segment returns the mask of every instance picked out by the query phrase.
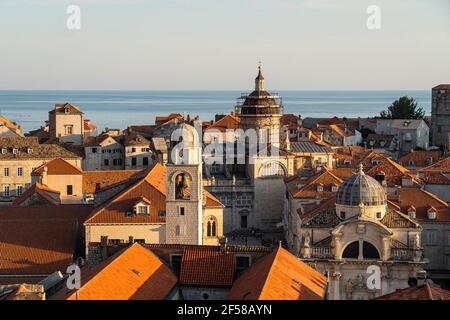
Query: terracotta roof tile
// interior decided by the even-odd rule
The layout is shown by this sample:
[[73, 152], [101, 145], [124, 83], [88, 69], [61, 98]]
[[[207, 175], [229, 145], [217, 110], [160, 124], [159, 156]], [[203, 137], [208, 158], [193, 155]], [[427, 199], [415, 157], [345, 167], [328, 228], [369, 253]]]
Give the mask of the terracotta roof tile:
[[[66, 159], [80, 159], [79, 156], [56, 144], [38, 144], [38, 137], [0, 137], [0, 149], [5, 149], [6, 153], [0, 152], [0, 160], [12, 159], [16, 160], [29, 159], [53, 159], [58, 157]], [[16, 153], [14, 153], [14, 149], [17, 149]]]
[[437, 162], [441, 156], [441, 152], [439, 151], [432, 151], [421, 150], [417, 151], [413, 151], [400, 157], [399, 161], [401, 165], [406, 166], [408, 166], [411, 160], [412, 164], [410, 165], [417, 167], [425, 167]]
[[73, 261], [78, 245], [78, 235], [83, 222], [92, 207], [84, 205], [65, 205], [63, 210], [58, 206], [5, 207], [0, 209], [0, 275], [46, 275], [66, 268]]
[[211, 286], [215, 287], [220, 286], [230, 286], [233, 284], [235, 268], [235, 254], [229, 251], [223, 252], [214, 247], [200, 247], [198, 248], [188, 248], [184, 250], [181, 267], [179, 282], [182, 285], [199, 286]]
[[[336, 193], [332, 188], [340, 185], [343, 181], [338, 177], [333, 174], [331, 170], [325, 168], [324, 171], [317, 174], [306, 180], [300, 178], [294, 179], [288, 182], [288, 189], [291, 194], [294, 198], [314, 198], [318, 197], [323, 198], [327, 198], [331, 196]], [[323, 191], [318, 191], [319, 186], [323, 187]]]
[[206, 198], [206, 207], [224, 207], [223, 203], [213, 195], [205, 189], [204, 190], [204, 195]]
[[[166, 168], [159, 164], [155, 164], [152, 168], [149, 169], [144, 177], [134, 182], [128, 187], [93, 212], [86, 222], [87, 224], [106, 223], [124, 223], [128, 224], [141, 223], [161, 223], [165, 222], [165, 217], [160, 215], [160, 211], [165, 211], [166, 188], [165, 186]], [[150, 213], [146, 215], [133, 214], [133, 207], [138, 199], [142, 197], [149, 199], [152, 203], [150, 207]]]
[[280, 247], [273, 252], [255, 262], [250, 268], [243, 272], [235, 282], [228, 296], [230, 300], [321, 300], [325, 298], [327, 283], [327, 279], [320, 273], [284, 249]]
[[444, 173], [450, 173], [450, 156], [447, 156], [447, 157], [431, 165], [420, 170], [421, 171], [436, 171]]
[[374, 300], [450, 300], [450, 291], [441, 288], [435, 284], [427, 282], [425, 285], [416, 286], [398, 290], [389, 294], [384, 295], [373, 299]]
[[83, 192], [89, 193], [93, 193], [99, 190], [104, 188], [127, 180], [143, 172], [142, 171], [136, 170], [112, 170], [108, 171], [104, 170], [105, 171], [83, 171]]
[[64, 289], [53, 298], [60, 300], [130, 300], [164, 300], [177, 284], [177, 278], [173, 271], [153, 253], [149, 250], [136, 243], [131, 246], [121, 251], [95, 267], [82, 269], [81, 287], [78, 291], [77, 295], [72, 291]]
[[47, 186], [37, 182], [31, 186], [21, 195], [14, 199], [12, 206], [18, 206], [24, 203], [28, 199], [34, 195], [38, 195], [41, 200], [45, 203], [49, 205], [60, 205], [61, 203], [59, 195], [60, 195], [60, 192], [52, 189]]
[[41, 175], [42, 175], [45, 169], [46, 167], [47, 169], [47, 174], [52, 175], [81, 175], [83, 171], [79, 168], [73, 165], [61, 158], [57, 158], [45, 163], [38, 167], [33, 170], [32, 174]]
[[223, 131], [223, 132], [228, 129], [231, 130], [239, 129], [240, 123], [240, 118], [232, 114], [228, 114], [206, 128], [206, 132], [208, 130], [216, 129], [215, 130]]
[[400, 207], [402, 212], [407, 214], [409, 208], [413, 205], [416, 209], [416, 219], [420, 221], [428, 221], [427, 211], [432, 205], [436, 210], [436, 221], [450, 221], [450, 208], [448, 204], [437, 196], [429, 192], [419, 188], [409, 188], [403, 187], [397, 191], [399, 193], [396, 202]]

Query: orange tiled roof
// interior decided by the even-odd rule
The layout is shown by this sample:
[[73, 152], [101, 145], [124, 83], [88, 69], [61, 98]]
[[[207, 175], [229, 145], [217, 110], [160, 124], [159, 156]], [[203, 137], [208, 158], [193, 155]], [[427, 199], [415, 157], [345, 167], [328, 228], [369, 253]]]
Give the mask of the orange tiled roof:
[[422, 171], [421, 170], [420, 175], [421, 180], [427, 184], [435, 184], [450, 185], [450, 179], [445, 175], [441, 172], [437, 171]]
[[298, 125], [299, 119], [299, 118], [297, 115], [293, 114], [283, 114], [281, 118], [281, 123], [284, 125]]
[[220, 131], [224, 131], [228, 129], [239, 129], [240, 122], [240, 118], [232, 114], [227, 114], [227, 115], [221, 118], [221, 119], [207, 127], [206, 130], [208, 130], [215, 129]]
[[35, 174], [39, 175], [43, 174], [45, 168], [47, 168], [47, 174], [52, 175], [75, 175], [82, 174], [82, 170], [73, 165], [61, 158], [56, 158], [34, 169], [32, 173]]
[[406, 289], [400, 289], [394, 292], [372, 299], [375, 300], [450, 300], [450, 291], [441, 288], [435, 284], [427, 282], [426, 284], [418, 286], [405, 288]]
[[447, 157], [431, 165], [420, 170], [421, 171], [437, 171], [445, 173], [450, 173], [450, 156], [447, 156]]
[[267, 256], [261, 258], [248, 269], [241, 274], [234, 284], [229, 294], [228, 298], [232, 300], [321, 300], [325, 298], [327, 283], [327, 279], [320, 273], [283, 248], [280, 247]]
[[116, 184], [125, 181], [142, 172], [138, 170], [112, 170], [108, 171], [83, 171], [83, 192], [89, 193], [93, 193], [108, 186]]
[[215, 287], [220, 286], [230, 286], [233, 284], [235, 267], [235, 254], [229, 251], [223, 252], [214, 247], [200, 247], [198, 248], [188, 248], [184, 250], [181, 267], [179, 282], [182, 285], [199, 286], [211, 286]]
[[205, 189], [204, 190], [204, 195], [206, 198], [206, 207], [224, 207], [223, 203], [213, 195]]
[[89, 130], [94, 130], [98, 127], [96, 125], [92, 123], [88, 120], [84, 120], [84, 130], [91, 131]]
[[384, 173], [387, 186], [392, 187], [397, 185], [398, 186], [402, 185], [402, 178], [412, 178], [416, 186], [418, 186], [417, 180], [416, 182], [413, 176], [410, 171], [399, 164], [390, 159], [386, 157], [379, 158], [381, 162], [379, 164], [373, 165], [370, 169], [366, 171], [366, 175], [367, 174], [373, 177], [380, 173]]
[[178, 113], [172, 113], [167, 116], [156, 116], [155, 118], [155, 122], [158, 123], [165, 122], [176, 119], [181, 120], [185, 119], [184, 118], [184, 116]]
[[[332, 186], [339, 186], [343, 182], [340, 178], [336, 176], [326, 167], [323, 171], [317, 174], [306, 180], [298, 178], [288, 182], [288, 189], [291, 194], [294, 198], [314, 198], [319, 197], [326, 198], [331, 196], [336, 193], [332, 191]], [[324, 191], [318, 191], [318, 186], [321, 185]], [[297, 186], [301, 183], [303, 186], [299, 188]]]
[[412, 151], [407, 154], [403, 156], [399, 159], [400, 164], [404, 166], [408, 166], [410, 161], [414, 162], [413, 163], [413, 166], [420, 167], [425, 167], [430, 165], [438, 161], [441, 155], [441, 151], [432, 151], [420, 150], [418, 151]]
[[57, 205], [61, 204], [59, 196], [60, 192], [52, 189], [47, 186], [40, 183], [36, 182], [26, 190], [23, 194], [19, 196], [13, 201], [12, 206], [18, 206], [23, 203], [33, 195], [37, 194], [46, 204], [51, 205]]
[[407, 214], [409, 208], [413, 205], [416, 209], [416, 216], [417, 220], [428, 221], [427, 211], [432, 205], [436, 210], [436, 221], [450, 221], [450, 207], [446, 202], [435, 195], [429, 192], [419, 188], [409, 188], [403, 187], [398, 190], [399, 194], [395, 202], [400, 206], [402, 212]]
[[[148, 173], [143, 178], [139, 179], [115, 196], [109, 201], [96, 209], [86, 221], [87, 224], [106, 223], [112, 223], [116, 224], [124, 223], [128, 224], [141, 223], [161, 223], [165, 222], [165, 217], [159, 215], [160, 211], [165, 211], [166, 189], [165, 176], [166, 178], [166, 168], [160, 164], [156, 164], [146, 172]], [[150, 214], [146, 215], [140, 215], [132, 214], [134, 205], [141, 197], [145, 197], [151, 201]]]
[[173, 271], [158, 258], [155, 254], [136, 243], [111, 257], [102, 263], [90, 269], [82, 269], [81, 287], [76, 294], [72, 290], [64, 289], [53, 298], [58, 300], [131, 300], [164, 300], [177, 284], [177, 278]]
[[63, 210], [58, 206], [0, 207], [0, 275], [15, 275], [19, 277], [23, 275], [47, 275], [59, 270], [64, 271], [68, 265], [74, 259], [78, 242], [78, 235], [83, 222], [92, 207], [85, 205], [65, 205]]

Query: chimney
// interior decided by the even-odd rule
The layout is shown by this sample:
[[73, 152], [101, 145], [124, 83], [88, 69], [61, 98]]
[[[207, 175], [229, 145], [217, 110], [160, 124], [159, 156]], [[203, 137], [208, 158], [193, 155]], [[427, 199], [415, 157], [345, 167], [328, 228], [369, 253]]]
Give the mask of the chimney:
[[222, 253], [226, 253], [227, 251], [227, 238], [224, 236], [222, 236], [219, 241], [220, 246], [220, 250]]
[[417, 275], [417, 286], [421, 286], [426, 284], [427, 280], [427, 272], [424, 270], [420, 270], [422, 271], [418, 271], [416, 275]]
[[107, 259], [108, 255], [108, 245], [107, 247], [108, 241], [108, 236], [101, 236], [101, 251], [102, 261]]
[[49, 167], [45, 166], [42, 174], [41, 182], [43, 185], [47, 185], [48, 179], [47, 180], [48, 174], [48, 168]]

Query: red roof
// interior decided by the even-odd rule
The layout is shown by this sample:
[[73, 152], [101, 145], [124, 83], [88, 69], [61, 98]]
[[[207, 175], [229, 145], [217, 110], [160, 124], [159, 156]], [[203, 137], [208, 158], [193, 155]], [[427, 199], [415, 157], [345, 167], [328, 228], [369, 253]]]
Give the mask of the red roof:
[[235, 253], [228, 251], [222, 252], [215, 247], [211, 247], [203, 246], [204, 247], [192, 248], [188, 248], [184, 250], [179, 281], [180, 285], [203, 286], [211, 286], [215, 287], [220, 286], [230, 286], [233, 284], [235, 267]]
[[52, 175], [75, 175], [82, 174], [82, 170], [79, 168], [73, 165], [61, 158], [56, 158], [34, 169], [32, 173], [34, 174], [41, 175], [43, 174], [45, 168], [47, 168], [47, 174]]
[[64, 289], [54, 297], [54, 299], [61, 300], [161, 300], [165, 299], [175, 286], [177, 282], [177, 278], [173, 271], [153, 253], [149, 250], [136, 243], [131, 246], [121, 251], [100, 264], [91, 268], [82, 269], [81, 287], [76, 294], [73, 290]]
[[213, 195], [205, 189], [204, 190], [204, 195], [206, 198], [206, 207], [224, 207], [223, 203]]
[[436, 221], [450, 221], [450, 207], [446, 202], [435, 195], [429, 192], [419, 188], [407, 187], [403, 187], [396, 192], [399, 192], [398, 198], [396, 201], [400, 205], [402, 213], [407, 213], [409, 208], [413, 205], [416, 209], [416, 219], [421, 220], [427, 221], [428, 219], [427, 212], [430, 207], [434, 207], [436, 210]]
[[325, 298], [327, 283], [327, 278], [317, 271], [283, 248], [280, 247], [272, 253], [261, 258], [248, 269], [241, 274], [235, 282], [229, 294], [228, 298], [234, 300], [321, 300]]
[[142, 171], [134, 170], [112, 170], [108, 171], [83, 171], [83, 192], [89, 193], [93, 193], [99, 190], [112, 185], [123, 182], [143, 172]]
[[206, 130], [208, 130], [215, 129], [220, 131], [224, 131], [228, 129], [232, 130], [239, 129], [240, 122], [240, 118], [232, 114], [228, 114], [216, 122], [207, 127]]
[[405, 156], [400, 157], [399, 161], [403, 166], [407, 166], [412, 162], [411, 166], [420, 167], [425, 167], [430, 165], [438, 161], [441, 155], [441, 151], [433, 151], [420, 150], [416, 151], [412, 151], [407, 154], [403, 155]]
[[450, 291], [441, 288], [435, 284], [428, 282], [426, 284], [422, 285], [398, 290], [392, 293], [381, 296], [373, 299], [374, 300], [450, 300]]
[[[108, 223], [118, 224], [123, 223], [127, 224], [142, 223], [161, 223], [165, 222], [165, 217], [159, 215], [160, 211], [165, 211], [166, 189], [166, 184], [165, 180], [166, 174], [166, 168], [159, 164], [155, 164], [143, 178], [137, 180], [110, 200], [95, 210], [86, 222], [87, 224]], [[143, 197], [151, 201], [150, 212], [148, 215], [139, 215], [133, 214], [133, 208], [137, 201]]]
[[93, 206], [83, 205], [65, 205], [63, 210], [58, 206], [0, 207], [0, 275], [15, 275], [19, 277], [23, 275], [46, 275], [58, 271], [64, 271], [68, 265], [75, 257], [80, 229], [84, 220]]
[[23, 194], [19, 196], [13, 201], [12, 206], [18, 206], [24, 204], [26, 200], [30, 199], [33, 195], [37, 195], [40, 201], [48, 205], [60, 205], [61, 201], [59, 196], [60, 192], [52, 189], [47, 186], [40, 183], [36, 182], [26, 190]]

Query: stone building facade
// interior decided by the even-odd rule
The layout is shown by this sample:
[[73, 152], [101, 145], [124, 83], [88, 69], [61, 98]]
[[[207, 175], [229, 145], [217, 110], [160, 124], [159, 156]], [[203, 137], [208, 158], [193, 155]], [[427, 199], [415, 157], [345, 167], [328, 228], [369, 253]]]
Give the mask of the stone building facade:
[[84, 114], [81, 112], [79, 107], [69, 103], [65, 103], [63, 104], [55, 104], [55, 108], [49, 112], [49, 130], [50, 138], [55, 139], [59, 139], [63, 142], [82, 146], [84, 138]]
[[[400, 212], [399, 208], [387, 201], [385, 189], [374, 179], [364, 174], [361, 167], [359, 172], [345, 180], [340, 186], [335, 197], [323, 202], [314, 210], [305, 214], [293, 212], [291, 217], [287, 219], [289, 223], [286, 235], [290, 250], [321, 272], [329, 276], [328, 299], [349, 300], [370, 299], [408, 286], [409, 281], [422, 271], [425, 265], [422, 252], [421, 237], [422, 228], [417, 222]], [[376, 271], [379, 276], [379, 285], [369, 286], [369, 275]]]
[[442, 84], [432, 88], [432, 115], [431, 119], [432, 127], [432, 144], [438, 146], [443, 146], [447, 147], [449, 146], [450, 118], [450, 84]]
[[31, 185], [32, 181], [31, 173], [36, 168], [49, 161], [59, 157], [64, 159], [73, 165], [79, 168], [81, 167], [81, 158], [65, 149], [57, 145], [49, 144], [39, 144], [37, 137], [28, 137], [26, 138], [19, 137], [15, 138], [0, 138], [0, 183], [1, 187], [0, 194], [0, 203], [10, 204], [16, 197], [24, 193], [27, 188]]

